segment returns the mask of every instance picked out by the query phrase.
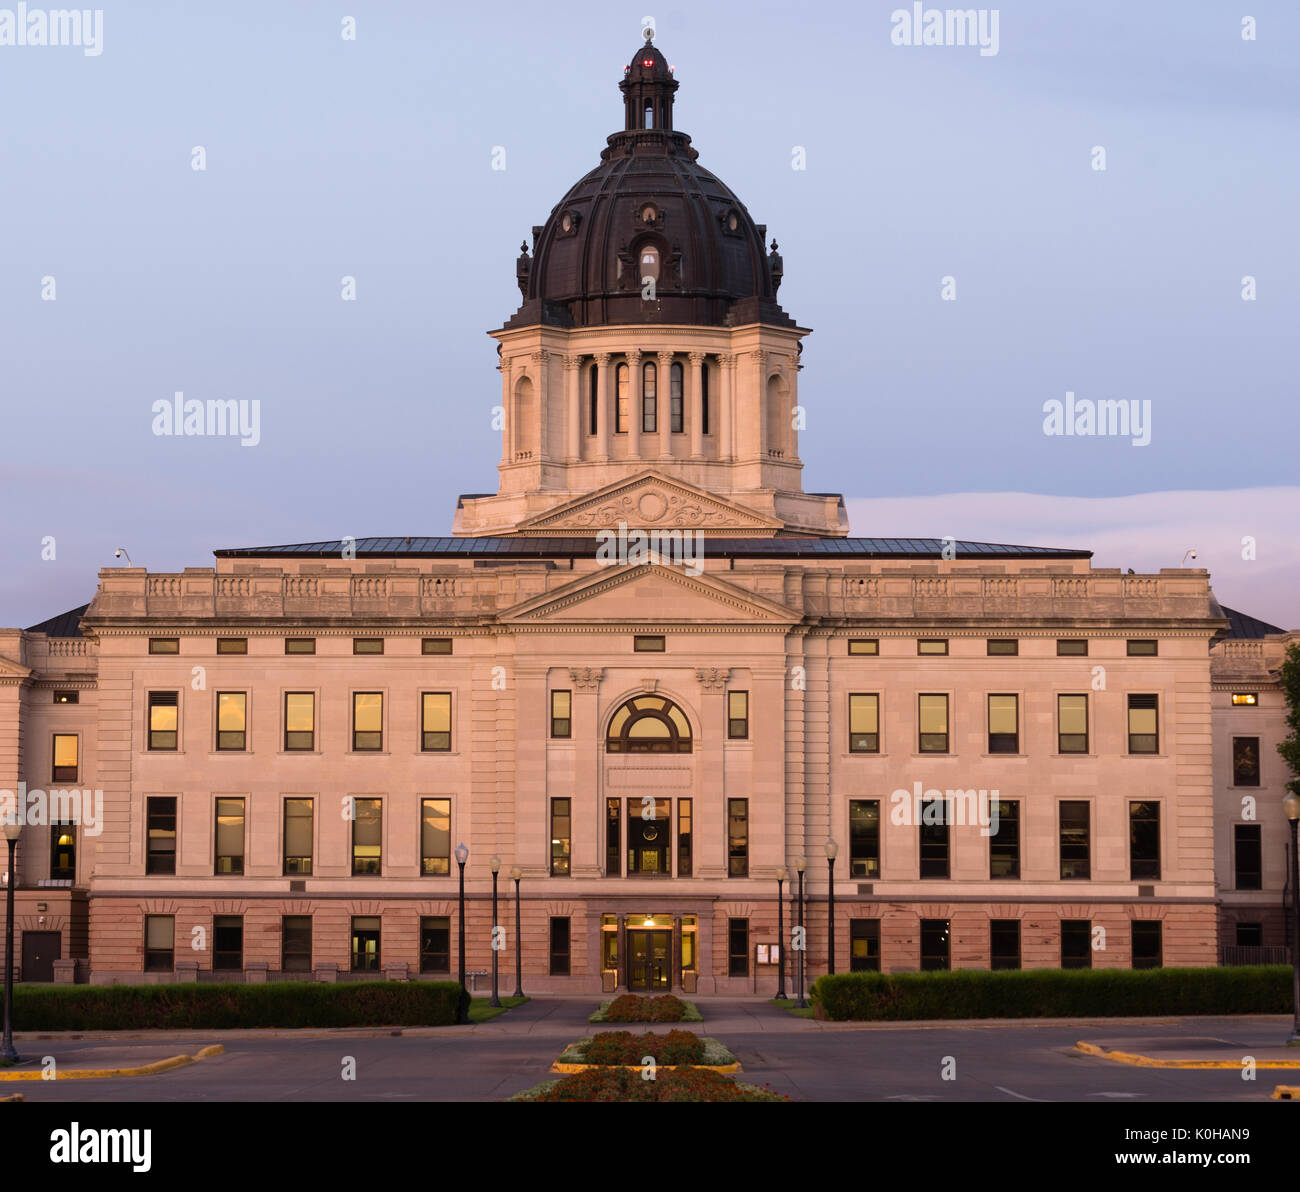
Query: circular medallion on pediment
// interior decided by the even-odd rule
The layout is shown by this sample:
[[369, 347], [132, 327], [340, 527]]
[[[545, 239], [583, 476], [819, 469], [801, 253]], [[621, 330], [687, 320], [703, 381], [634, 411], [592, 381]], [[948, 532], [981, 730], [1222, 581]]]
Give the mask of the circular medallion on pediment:
[[663, 494], [655, 490], [648, 490], [640, 495], [637, 499], [637, 513], [648, 522], [656, 522], [664, 516], [668, 509], [668, 501]]

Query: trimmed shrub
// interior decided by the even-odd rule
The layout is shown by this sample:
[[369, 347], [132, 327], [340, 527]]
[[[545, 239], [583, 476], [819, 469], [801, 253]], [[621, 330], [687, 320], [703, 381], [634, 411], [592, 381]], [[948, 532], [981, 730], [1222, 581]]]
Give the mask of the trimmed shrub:
[[675, 1022], [682, 1021], [687, 1011], [687, 1004], [677, 997], [670, 995], [643, 997], [631, 994], [625, 994], [614, 999], [604, 1012], [604, 1020], [611, 1022]]
[[835, 1020], [891, 1020], [1257, 1014], [1289, 1013], [1291, 1009], [1291, 968], [1284, 966], [1064, 970], [1048, 969], [1002, 971], [965, 970], [887, 974], [877, 973], [835, 974], [818, 978], [811, 991], [816, 1017]]
[[636, 1034], [626, 1031], [602, 1032], [593, 1036], [583, 1049], [583, 1063], [603, 1065], [640, 1065], [646, 1055], [652, 1056], [657, 1064], [672, 1065], [690, 1065], [703, 1063], [705, 1050], [703, 1042], [693, 1032], [674, 1030], [660, 1036], [652, 1033]]
[[264, 984], [217, 984], [195, 983], [130, 986], [15, 986], [14, 1020], [19, 1031], [61, 1031], [190, 1029], [313, 1028], [375, 1026], [438, 1026], [456, 1023], [458, 1003], [463, 996], [466, 1010], [470, 999], [457, 982], [365, 982], [351, 983], [281, 982]]
[[705, 1069], [687, 1068], [659, 1071], [654, 1080], [644, 1080], [640, 1073], [623, 1068], [587, 1070], [515, 1095], [511, 1101], [582, 1102], [608, 1101], [613, 1102], [681, 1101], [692, 1102], [736, 1101], [755, 1102], [788, 1102], [789, 1098], [765, 1088], [744, 1084]]

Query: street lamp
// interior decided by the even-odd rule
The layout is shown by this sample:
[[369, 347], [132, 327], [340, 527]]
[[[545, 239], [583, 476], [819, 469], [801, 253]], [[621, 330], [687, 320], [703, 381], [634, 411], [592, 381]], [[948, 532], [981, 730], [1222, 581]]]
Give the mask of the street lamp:
[[776, 874], [778, 882], [778, 969], [779, 985], [776, 999], [786, 1000], [785, 985], [785, 948], [783, 916], [783, 885], [789, 873], [788, 867], [782, 866], [777, 869]]
[[522, 988], [521, 935], [521, 919], [519, 895], [520, 881], [523, 871], [518, 867], [513, 867], [510, 874], [515, 884], [516, 931], [516, 987], [513, 995], [518, 998], [524, 997]]
[[828, 838], [824, 848], [828, 862], [828, 975], [833, 974], [836, 969], [835, 957], [834, 888], [834, 869], [838, 846], [833, 838]]
[[[462, 994], [466, 995], [466, 945], [465, 922], [465, 892], [464, 883], [465, 867], [470, 851], [464, 843], [459, 843], [454, 851], [459, 870], [459, 979], [462, 989]], [[468, 1021], [466, 1009], [462, 1008], [458, 1010], [458, 1023], [464, 1023]], [[468, 996], [462, 996], [458, 1001], [458, 1007], [464, 1007]]]
[[797, 962], [798, 974], [798, 999], [796, 1004], [799, 1009], [808, 1007], [805, 998], [805, 975], [806, 933], [804, 929], [804, 873], [807, 862], [806, 857], [801, 855], [795, 859], [795, 866], [798, 876], [798, 910], [800, 945]]
[[1300, 846], [1298, 842], [1298, 829], [1300, 825], [1300, 795], [1290, 791], [1283, 799], [1284, 814], [1290, 825], [1290, 861], [1293, 923], [1291, 932], [1293, 972], [1293, 1030], [1287, 1041], [1288, 1046], [1300, 1046]]
[[490, 858], [490, 866], [492, 877], [492, 995], [489, 1005], [493, 1007], [500, 1007], [501, 1003], [499, 998], [498, 979], [498, 875], [501, 864], [500, 856], [494, 854]]
[[0, 1059], [12, 1063], [17, 1063], [19, 1058], [12, 1041], [14, 915], [15, 859], [15, 848], [23, 827], [15, 815], [4, 823], [4, 835], [8, 845], [8, 865], [6, 901], [6, 931], [4, 985], [3, 1038], [0, 1048]]

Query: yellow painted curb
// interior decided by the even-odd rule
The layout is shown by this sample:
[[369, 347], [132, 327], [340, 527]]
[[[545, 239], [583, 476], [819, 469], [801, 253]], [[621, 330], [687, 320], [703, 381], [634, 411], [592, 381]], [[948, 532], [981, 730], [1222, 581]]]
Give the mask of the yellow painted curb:
[[[575, 1074], [590, 1070], [599, 1070], [622, 1069], [632, 1071], [642, 1071], [645, 1065], [606, 1065], [563, 1062], [555, 1061], [550, 1071], [562, 1074]], [[725, 1075], [729, 1075], [744, 1071], [739, 1061], [726, 1065], [673, 1065], [659, 1064], [655, 1065], [657, 1069], [674, 1070], [678, 1068], [697, 1068]]]
[[1271, 1099], [1294, 1100], [1300, 1100], [1300, 1086], [1277, 1085], [1271, 1095]]
[[[1239, 1071], [1244, 1065], [1239, 1061], [1223, 1060], [1204, 1061], [1173, 1059], [1158, 1059], [1138, 1054], [1106, 1049], [1091, 1043], [1078, 1041], [1074, 1049], [1082, 1054], [1139, 1067], [1174, 1069], [1227, 1070]], [[1294, 1060], [1254, 1060], [1255, 1067], [1259, 1069], [1300, 1069], [1300, 1059]]]
[[[152, 1075], [179, 1068], [216, 1055], [223, 1054], [225, 1050], [221, 1044], [204, 1048], [194, 1056], [179, 1055], [134, 1068], [60, 1070], [56, 1067], [53, 1079], [95, 1079]], [[43, 1071], [28, 1070], [24, 1071], [0, 1071], [0, 1081], [31, 1081], [52, 1079]]]
[[12, 1095], [4, 1097], [0, 1097], [0, 1102], [25, 1102], [25, 1097], [22, 1093], [17, 1093]]

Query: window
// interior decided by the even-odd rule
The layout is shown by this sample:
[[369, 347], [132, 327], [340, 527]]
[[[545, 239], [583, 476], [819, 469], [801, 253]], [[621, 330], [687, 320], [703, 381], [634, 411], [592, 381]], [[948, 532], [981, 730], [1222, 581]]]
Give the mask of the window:
[[313, 869], [313, 825], [314, 811], [313, 798], [285, 797], [284, 802], [283, 873], [289, 876], [311, 876]]
[[215, 818], [216, 822], [214, 872], [218, 875], [238, 875], [244, 873], [245, 825], [245, 800], [241, 797], [217, 797], [215, 801]]
[[381, 916], [353, 917], [351, 921], [351, 970], [355, 972], [362, 971], [377, 972], [380, 966]]
[[1158, 920], [1134, 920], [1132, 924], [1132, 968], [1137, 969], [1157, 968], [1162, 966], [1162, 923]]
[[709, 370], [709, 366], [705, 363], [701, 365], [699, 382], [700, 386], [701, 433], [706, 436], [710, 434]]
[[1061, 969], [1086, 969], [1092, 967], [1091, 960], [1091, 922], [1087, 920], [1061, 920]]
[[76, 824], [70, 821], [55, 820], [51, 824], [51, 849], [50, 878], [60, 880], [76, 879]]
[[284, 651], [286, 655], [314, 655], [316, 651], [316, 642], [314, 638], [285, 638], [284, 643]]
[[243, 970], [243, 917], [238, 915], [214, 915], [213, 928], [213, 970]]
[[146, 874], [175, 874], [177, 830], [177, 798], [173, 796], [157, 796], [146, 798]]
[[356, 692], [353, 696], [353, 751], [375, 751], [382, 750], [383, 742], [383, 694], [376, 692]]
[[642, 695], [629, 700], [616, 711], [610, 723], [606, 740], [607, 751], [613, 753], [690, 753], [692, 749], [692, 737], [689, 722], [680, 708], [667, 698], [656, 695]]
[[1257, 947], [1263, 944], [1262, 922], [1238, 922], [1235, 927], [1235, 942], [1238, 947]]
[[571, 690], [556, 690], [551, 692], [551, 708], [550, 712], [551, 722], [550, 734], [552, 738], [563, 739], [571, 739], [572, 731], [571, 708]]
[[217, 751], [243, 751], [246, 747], [246, 710], [247, 698], [246, 693], [227, 693], [217, 693]]
[[950, 968], [950, 921], [946, 919], [921, 919], [921, 945], [920, 966], [922, 971], [946, 970]]
[[626, 363], [620, 363], [615, 369], [615, 387], [616, 391], [615, 422], [614, 430], [616, 434], [626, 433], [628, 425], [629, 409], [629, 393], [630, 377], [629, 368]]
[[856, 753], [879, 753], [879, 695], [872, 693], [856, 693], [849, 695], [849, 751]]
[[728, 877], [742, 877], [748, 875], [748, 799], [728, 799]]
[[741, 918], [729, 918], [728, 923], [728, 945], [729, 977], [747, 977], [749, 973], [749, 920]]
[[1257, 824], [1236, 824], [1234, 828], [1234, 852], [1235, 888], [1239, 890], [1262, 890], [1262, 847], [1261, 826]]
[[421, 871], [423, 876], [450, 876], [451, 852], [450, 814], [451, 800], [446, 798], [428, 798], [421, 801]]
[[1233, 786], [1260, 786], [1260, 778], [1259, 737], [1233, 737]]
[[550, 873], [554, 876], [567, 876], [570, 872], [571, 824], [571, 801], [567, 798], [556, 798], [551, 800], [551, 852]]
[[1020, 803], [1016, 800], [999, 800], [993, 804], [997, 817], [997, 828], [990, 836], [990, 879], [1020, 879]]
[[1018, 696], [1014, 694], [991, 694], [988, 698], [988, 750], [990, 754], [998, 753], [1017, 754], [1019, 750], [1018, 711]]
[[145, 942], [144, 971], [172, 971], [174, 966], [174, 915], [146, 915], [145, 920]]
[[647, 361], [642, 367], [642, 420], [641, 429], [643, 433], [651, 434], [657, 431], [657, 368], [654, 362]]
[[449, 655], [453, 653], [452, 639], [444, 636], [439, 638], [422, 638], [421, 653], [425, 655]]
[[850, 919], [850, 972], [868, 971], [879, 972], [881, 967], [880, 940], [880, 919]]
[[1129, 806], [1130, 834], [1130, 880], [1159, 880], [1161, 871], [1160, 860], [1160, 803], [1149, 801], [1130, 801]]
[[285, 694], [285, 726], [284, 747], [285, 751], [314, 751], [314, 721], [315, 695], [311, 692], [290, 692]]
[[148, 650], [149, 654], [179, 654], [178, 638], [149, 638]]
[[1086, 801], [1062, 801], [1059, 808], [1060, 826], [1059, 830], [1061, 873], [1061, 880], [1085, 880], [1090, 878], [1090, 807]]
[[621, 810], [622, 804], [620, 798], [606, 798], [606, 876], [613, 877], [621, 876], [622, 870], [621, 856], [622, 842], [622, 819]]
[[1233, 692], [1231, 698], [1231, 702], [1233, 706], [1256, 706], [1258, 702], [1257, 692]]
[[52, 781], [56, 783], [63, 782], [77, 783], [78, 779], [78, 763], [79, 739], [76, 734], [54, 734], [53, 739], [52, 766]]
[[221, 655], [246, 655], [248, 651], [246, 638], [217, 638], [216, 643], [216, 654]]
[[1128, 639], [1127, 644], [1127, 656], [1156, 656], [1158, 652], [1158, 642], [1153, 639]]
[[450, 917], [422, 917], [420, 921], [420, 971], [424, 973], [450, 973]]
[[351, 802], [353, 815], [352, 836], [352, 875], [379, 875], [382, 871], [382, 800], [377, 798], [353, 798]]
[[987, 656], [1018, 656], [1018, 639], [987, 639]]
[[599, 404], [598, 391], [598, 366], [594, 363], [589, 369], [589, 434], [595, 436], [598, 432], [598, 408]]
[[1057, 656], [1088, 656], [1088, 639], [1057, 639]]
[[920, 845], [920, 878], [949, 878], [949, 825], [945, 800], [927, 800], [921, 806]]
[[672, 363], [670, 370], [670, 427], [671, 433], [684, 433], [683, 387], [683, 366], [679, 363]]
[[451, 694], [446, 692], [438, 693], [426, 692], [422, 694], [422, 751], [451, 751]]
[[880, 871], [880, 813], [878, 800], [851, 800], [849, 806], [850, 828], [850, 877], [863, 878], [878, 878]]
[[[641, 280], [642, 286], [648, 280], [652, 279], [657, 280], [659, 276], [659, 254], [657, 249], [652, 246], [647, 246], [641, 250], [640, 258], [641, 262]], [[645, 111], [645, 129], [653, 128], [653, 107], [647, 103]]]
[[848, 655], [862, 655], [879, 656], [879, 639], [850, 639], [848, 643]]
[[944, 694], [921, 694], [919, 698], [919, 753], [948, 753], [948, 696]]
[[747, 739], [749, 735], [748, 692], [742, 691], [730, 691], [728, 695], [728, 739]]
[[148, 692], [149, 735], [148, 748], [152, 751], [176, 751], [178, 747], [178, 692]]
[[79, 703], [79, 692], [75, 690], [56, 690], [53, 694], [53, 702], [56, 704], [75, 704]]
[[992, 970], [1013, 970], [1021, 968], [1021, 948], [1020, 921], [1016, 919], [991, 919], [990, 924], [991, 943], [990, 950], [990, 966]]
[[692, 800], [688, 798], [678, 799], [678, 877], [692, 876]]
[[628, 800], [627, 815], [627, 876], [658, 875], [671, 875], [671, 801], [666, 798], [635, 797]]
[[293, 916], [282, 916], [281, 972], [309, 972], [312, 968], [312, 920], [310, 915], [297, 915]]
[[353, 655], [375, 655], [384, 653], [384, 638], [353, 638]]
[[917, 655], [948, 655], [948, 639], [917, 639]]
[[1158, 750], [1157, 709], [1157, 695], [1139, 695], [1129, 694], [1128, 699], [1129, 754], [1156, 754]]
[[634, 652], [665, 652], [665, 637], [656, 635], [636, 635], [634, 639]]
[[1082, 694], [1058, 694], [1058, 752], [1062, 754], [1076, 753], [1085, 754], [1089, 752], [1088, 696]]
[[552, 916], [550, 920], [549, 941], [549, 974], [569, 976], [571, 968], [571, 921], [569, 917]]

